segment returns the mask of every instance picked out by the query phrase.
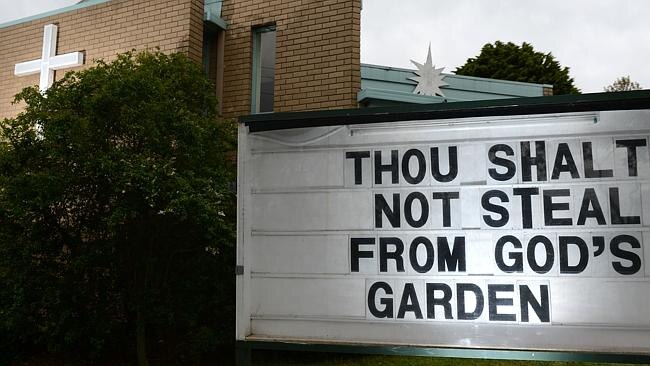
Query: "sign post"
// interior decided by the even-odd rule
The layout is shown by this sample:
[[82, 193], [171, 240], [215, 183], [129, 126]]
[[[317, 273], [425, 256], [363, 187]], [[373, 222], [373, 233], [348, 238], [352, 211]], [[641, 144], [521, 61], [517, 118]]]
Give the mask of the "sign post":
[[311, 344], [318, 350], [351, 347], [359, 351], [401, 349], [403, 354], [517, 359], [573, 359], [613, 361], [649, 360], [650, 350], [650, 166], [650, 92], [630, 93], [514, 99], [504, 101], [461, 103], [405, 109], [375, 109], [246, 117], [240, 127], [237, 322], [237, 340], [259, 348]]

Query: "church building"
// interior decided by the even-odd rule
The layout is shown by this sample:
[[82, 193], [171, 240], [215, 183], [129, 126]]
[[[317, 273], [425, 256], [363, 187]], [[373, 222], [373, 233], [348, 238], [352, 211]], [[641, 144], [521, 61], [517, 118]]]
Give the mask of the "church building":
[[43, 90], [66, 72], [92, 66], [94, 60], [111, 61], [119, 53], [131, 50], [158, 49], [164, 52], [182, 52], [203, 65], [206, 75], [213, 81], [221, 112], [226, 118], [258, 113], [318, 110], [463, 101], [549, 95], [553, 86], [462, 76], [442, 73], [432, 65], [431, 54], [411, 55], [417, 68], [412, 70], [360, 63], [360, 36], [362, 0], [84, 0], [71, 6], [0, 24], [0, 119], [15, 116], [23, 106], [12, 104], [13, 96], [26, 86], [37, 85]]

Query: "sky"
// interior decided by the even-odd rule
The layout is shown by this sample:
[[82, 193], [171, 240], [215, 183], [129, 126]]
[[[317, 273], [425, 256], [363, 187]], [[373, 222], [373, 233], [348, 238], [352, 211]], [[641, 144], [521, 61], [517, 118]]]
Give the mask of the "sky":
[[68, 6], [81, 2], [81, 0], [0, 0], [0, 23], [17, 19], [49, 11]]
[[[546, 53], [551, 52], [562, 66], [568, 66], [577, 86], [584, 92], [599, 92], [617, 78], [628, 75], [643, 86], [650, 89], [650, 0], [393, 0], [363, 0], [361, 27], [361, 62], [414, 69], [410, 59], [424, 63], [429, 42], [431, 46], [434, 65], [445, 68], [444, 72], [452, 72], [469, 58], [478, 55], [483, 45], [497, 41], [528, 42], [538, 51]], [[0, 0], [0, 23], [74, 4], [80, 0]]]
[[444, 72], [449, 73], [465, 63], [467, 59], [478, 55], [483, 45], [497, 41], [532, 44], [535, 50], [545, 53], [551, 52], [561, 65], [569, 67], [575, 85], [584, 92], [603, 92], [603, 87], [610, 84], [619, 77], [628, 75], [643, 87], [650, 88], [650, 1], [643, 0], [407, 0], [364, 0], [361, 18], [361, 62], [414, 69], [409, 60], [425, 62], [428, 44], [431, 43], [433, 63], [438, 67], [445, 67]]

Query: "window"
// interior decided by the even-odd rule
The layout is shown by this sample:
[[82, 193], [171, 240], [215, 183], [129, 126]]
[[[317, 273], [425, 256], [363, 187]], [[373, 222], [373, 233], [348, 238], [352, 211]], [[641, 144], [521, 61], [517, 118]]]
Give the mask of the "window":
[[203, 60], [202, 60], [204, 72], [206, 76], [214, 83], [216, 84], [216, 75], [217, 53], [217, 38], [216, 33], [204, 30], [203, 39], [203, 50], [202, 54]]
[[273, 112], [274, 100], [275, 65], [276, 32], [274, 27], [254, 28], [253, 35], [253, 56], [252, 89], [252, 113], [260, 113]]

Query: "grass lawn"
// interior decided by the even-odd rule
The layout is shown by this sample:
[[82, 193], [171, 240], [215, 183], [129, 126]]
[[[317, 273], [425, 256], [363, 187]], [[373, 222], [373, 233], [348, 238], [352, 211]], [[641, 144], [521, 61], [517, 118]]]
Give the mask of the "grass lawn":
[[526, 366], [595, 366], [603, 366], [612, 364], [569, 362], [516, 361], [440, 358], [389, 356], [367, 356], [340, 354], [332, 354], [299, 352], [253, 351], [253, 366], [291, 366], [296, 365], [323, 366], [327, 365], [338, 366], [432, 366]]

